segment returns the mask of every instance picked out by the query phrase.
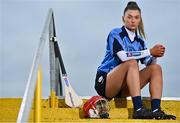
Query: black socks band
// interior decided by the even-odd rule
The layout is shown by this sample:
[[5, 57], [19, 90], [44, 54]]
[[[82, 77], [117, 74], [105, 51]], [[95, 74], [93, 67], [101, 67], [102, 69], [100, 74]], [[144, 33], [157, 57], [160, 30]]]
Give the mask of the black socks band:
[[142, 103], [141, 96], [134, 96], [136, 97], [132, 97], [133, 105], [134, 105], [134, 109], [137, 110], [141, 108], [142, 107]]

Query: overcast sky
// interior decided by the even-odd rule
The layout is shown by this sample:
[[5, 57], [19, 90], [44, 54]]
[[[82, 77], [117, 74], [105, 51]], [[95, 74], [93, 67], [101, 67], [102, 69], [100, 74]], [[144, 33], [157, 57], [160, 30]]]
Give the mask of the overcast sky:
[[[123, 23], [121, 19], [123, 11], [128, 1], [126, 0], [0, 0], [0, 97], [22, 97], [24, 92], [32, 63], [34, 53], [37, 47], [49, 7], [53, 9], [55, 16], [56, 29], [60, 47], [71, 85], [78, 94], [82, 96], [90, 96], [98, 94], [94, 91], [94, 81], [97, 67], [99, 66], [104, 56], [107, 36], [110, 30], [117, 27], [121, 27]], [[136, 0], [142, 11], [142, 15], [145, 27], [145, 31], [148, 38], [147, 40], [147, 44], [149, 48], [158, 43], [160, 43], [166, 46], [166, 55], [162, 58], [158, 59], [158, 63], [162, 65], [164, 77], [163, 97], [180, 97], [180, 93], [179, 89], [180, 85], [180, 64], [180, 57], [178, 49], [180, 46], [180, 36], [179, 32], [180, 24], [180, 16], [179, 12], [180, 8], [180, 4], [179, 0]], [[49, 56], [48, 41], [43, 53], [43, 58], [41, 62], [43, 66], [43, 97], [48, 97], [50, 88], [49, 79]], [[148, 87], [142, 90], [142, 96], [149, 96]]]

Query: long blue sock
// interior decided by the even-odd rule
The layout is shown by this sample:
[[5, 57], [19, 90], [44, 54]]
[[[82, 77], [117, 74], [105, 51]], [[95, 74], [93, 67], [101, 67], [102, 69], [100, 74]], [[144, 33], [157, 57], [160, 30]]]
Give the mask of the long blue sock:
[[160, 108], [160, 106], [161, 100], [159, 99], [152, 99], [151, 102], [151, 110], [154, 111]]
[[142, 105], [142, 103], [141, 96], [134, 96], [136, 97], [132, 97], [133, 105], [135, 110], [137, 110], [141, 109]]

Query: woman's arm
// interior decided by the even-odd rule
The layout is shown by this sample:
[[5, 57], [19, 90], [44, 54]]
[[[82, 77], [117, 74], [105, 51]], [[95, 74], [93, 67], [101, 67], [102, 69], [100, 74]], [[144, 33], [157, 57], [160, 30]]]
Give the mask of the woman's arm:
[[165, 47], [164, 46], [160, 44], [156, 44], [153, 48], [150, 49], [150, 54], [155, 57], [160, 57], [164, 56], [165, 51]]
[[117, 56], [119, 57], [121, 61], [125, 61], [133, 59], [139, 59], [144, 58], [148, 56], [150, 56], [150, 50], [146, 49], [148, 50], [136, 51], [121, 51], [117, 52]]
[[151, 64], [153, 64], [157, 62], [157, 58], [152, 56], [149, 56], [145, 58], [144, 57], [143, 61], [140, 62], [144, 64], [147, 66]]

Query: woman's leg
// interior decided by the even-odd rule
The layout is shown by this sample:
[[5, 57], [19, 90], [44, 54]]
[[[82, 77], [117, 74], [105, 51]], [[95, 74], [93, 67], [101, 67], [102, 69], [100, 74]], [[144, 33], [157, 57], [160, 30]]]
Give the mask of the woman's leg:
[[162, 70], [160, 65], [156, 64], [154, 64], [147, 66], [147, 67], [140, 71], [140, 82], [141, 84], [140, 85], [142, 89], [148, 82], [150, 82], [149, 85], [149, 89], [151, 97], [151, 99], [160, 99], [162, 95], [162, 89], [163, 83]]
[[171, 119], [175, 120], [177, 118], [173, 115], [171, 115], [167, 114], [161, 110], [160, 105], [162, 95], [163, 81], [162, 70], [160, 65], [156, 64], [153, 64], [144, 69], [140, 72], [141, 88], [142, 88], [146, 85], [148, 81], [150, 81], [149, 88], [150, 93], [151, 97], [151, 106], [152, 114], [153, 118], [158, 119]]
[[107, 97], [111, 98], [116, 96], [122, 88], [123, 83], [126, 82], [128, 87], [130, 91], [130, 93], [132, 97], [136, 96], [140, 96], [140, 84], [139, 73], [139, 69], [138, 64], [136, 60], [130, 60], [121, 64], [115, 68], [110, 72], [108, 73], [106, 81], [106, 91], [105, 93]]
[[[160, 104], [162, 93], [163, 83], [162, 70], [160, 65], [156, 64], [153, 64], [148, 66], [139, 72], [140, 80], [140, 86], [141, 90], [149, 81], [149, 89], [151, 97], [151, 104], [152, 112], [151, 114], [143, 112], [142, 114], [149, 114], [142, 117], [146, 118], [165, 119], [171, 119], [175, 120], [176, 118], [176, 116], [167, 114], [163, 112], [160, 108]], [[128, 86], [126, 83], [122, 86], [121, 92], [121, 96], [130, 96], [131, 90], [129, 93]], [[137, 112], [136, 111], [133, 115], [134, 118], [139, 118], [139, 113]], [[140, 114], [140, 118], [140, 119], [142, 118]]]
[[128, 88], [127, 91], [129, 90], [130, 94], [131, 95], [134, 109], [133, 118], [138, 119], [152, 119], [152, 116], [150, 111], [143, 107], [142, 106], [142, 102], [140, 94], [140, 86], [139, 69], [138, 64], [136, 60], [130, 60], [123, 63], [115, 68], [109, 73], [108, 74], [106, 80], [106, 97], [112, 98], [113, 97], [114, 97], [123, 89], [124, 85], [127, 85]]
[[[140, 88], [142, 89], [146, 84], [150, 82], [149, 86], [150, 94], [152, 99], [160, 99], [162, 95], [162, 84], [163, 86], [162, 81], [163, 81], [162, 74], [162, 70], [160, 65], [156, 64], [151, 64], [153, 65], [150, 65], [146, 67], [139, 72], [140, 80]], [[123, 89], [121, 91], [121, 96], [130, 96], [130, 93], [128, 89], [128, 85], [124, 85]]]
[[[147, 67], [140, 71], [139, 76], [140, 74], [140, 87], [142, 88], [149, 82], [150, 82], [149, 85], [149, 89], [151, 97], [151, 107], [152, 111], [154, 111], [160, 108], [160, 105], [162, 93], [162, 80], [163, 82], [162, 74], [162, 70], [160, 66], [161, 65], [155, 64], [154, 64], [147, 66]], [[122, 95], [124, 96], [128, 96], [129, 94], [129, 92], [127, 88], [127, 84], [122, 90]]]

